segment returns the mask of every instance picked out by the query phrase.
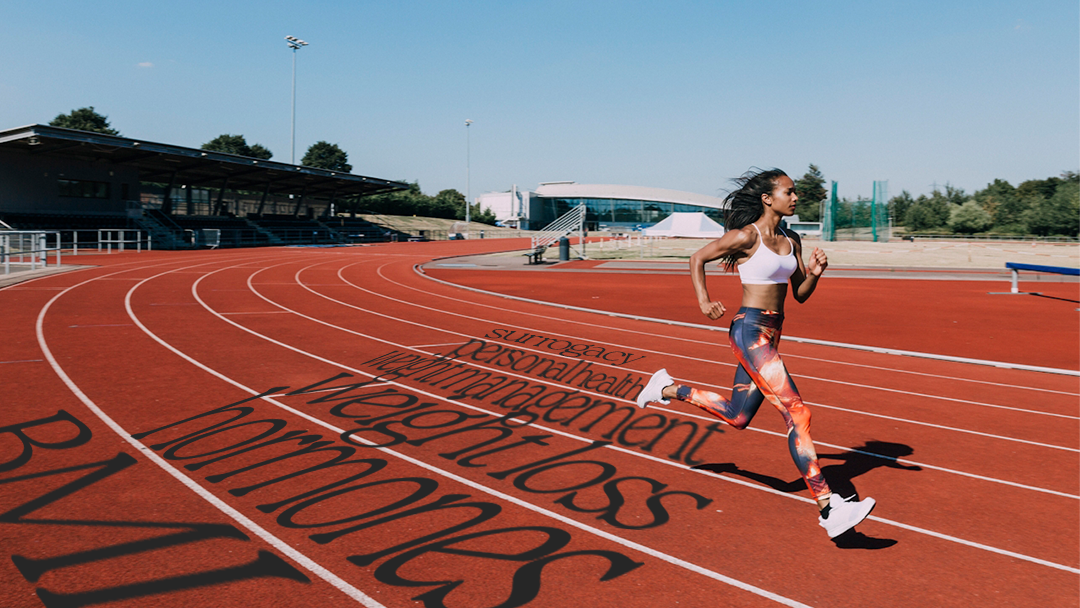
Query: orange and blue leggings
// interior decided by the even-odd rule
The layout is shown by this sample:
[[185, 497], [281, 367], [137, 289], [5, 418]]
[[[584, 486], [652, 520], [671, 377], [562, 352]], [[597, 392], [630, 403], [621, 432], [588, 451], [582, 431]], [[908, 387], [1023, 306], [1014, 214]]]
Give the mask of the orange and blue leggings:
[[732, 320], [729, 336], [734, 353], [740, 364], [736, 372], [731, 400], [714, 393], [685, 386], [678, 386], [678, 398], [697, 406], [740, 430], [746, 428], [766, 398], [774, 405], [784, 418], [788, 431], [788, 442], [791, 456], [815, 499], [826, 499], [832, 493], [819, 467], [815, 450], [809, 432], [811, 417], [780, 357], [777, 348], [780, 339], [783, 317], [781, 313], [759, 309], [742, 307]]

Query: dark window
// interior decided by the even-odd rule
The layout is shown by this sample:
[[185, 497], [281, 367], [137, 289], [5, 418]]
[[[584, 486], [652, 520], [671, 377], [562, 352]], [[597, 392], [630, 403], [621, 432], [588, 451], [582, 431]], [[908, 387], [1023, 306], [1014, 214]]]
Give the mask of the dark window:
[[59, 179], [59, 196], [67, 197], [105, 199], [109, 199], [109, 184], [105, 182]]

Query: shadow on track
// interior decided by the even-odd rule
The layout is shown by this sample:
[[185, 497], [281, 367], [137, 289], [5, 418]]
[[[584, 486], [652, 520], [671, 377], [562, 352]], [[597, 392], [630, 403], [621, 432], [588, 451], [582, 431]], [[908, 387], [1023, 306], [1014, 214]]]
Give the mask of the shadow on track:
[[[912, 454], [914, 449], [905, 444], [877, 441], [867, 441], [864, 445], [854, 448], [849, 452], [826, 454], [818, 454], [819, 462], [825, 460], [836, 460], [840, 463], [821, 467], [832, 491], [844, 497], [858, 497], [858, 493], [851, 480], [878, 467], [884, 467], [908, 471], [922, 471], [920, 466], [901, 464], [898, 459]], [[735, 463], [707, 463], [692, 468], [741, 477], [757, 482], [784, 493], [796, 493], [806, 489], [805, 483], [801, 477], [791, 481], [741, 469]], [[838, 548], [882, 549], [896, 544], [896, 540], [873, 538], [857, 532], [853, 529], [833, 539]]]

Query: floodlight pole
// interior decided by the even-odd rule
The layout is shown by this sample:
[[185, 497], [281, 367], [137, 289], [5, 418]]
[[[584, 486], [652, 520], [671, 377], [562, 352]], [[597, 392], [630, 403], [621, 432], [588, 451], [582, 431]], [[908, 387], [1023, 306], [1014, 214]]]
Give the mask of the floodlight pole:
[[471, 151], [470, 132], [469, 127], [474, 121], [467, 118], [465, 122], [467, 135], [467, 182], [466, 205], [466, 209], [465, 220], [466, 224], [465, 231], [468, 235], [469, 229], [471, 200]]
[[286, 36], [287, 46], [293, 51], [292, 74], [292, 101], [291, 124], [291, 164], [295, 164], [295, 129], [296, 67], [296, 51], [302, 47], [308, 45], [308, 43], [293, 36]]

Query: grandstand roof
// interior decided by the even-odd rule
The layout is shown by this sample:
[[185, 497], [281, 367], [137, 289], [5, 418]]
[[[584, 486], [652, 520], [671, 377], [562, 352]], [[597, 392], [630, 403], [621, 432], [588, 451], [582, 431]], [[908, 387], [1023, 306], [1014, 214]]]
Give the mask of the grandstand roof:
[[376, 178], [229, 154], [97, 133], [36, 124], [0, 131], [0, 149], [25, 151], [35, 155], [48, 155], [90, 161], [100, 161], [137, 167], [140, 181], [168, 183], [176, 173], [177, 182], [197, 187], [220, 188], [227, 177], [229, 190], [265, 190], [269, 181], [272, 194], [303, 194], [308, 197], [323, 198], [373, 194], [409, 188], [408, 184]]
[[542, 197], [557, 198], [627, 199], [686, 204], [719, 209], [724, 207], [723, 200], [716, 197], [687, 192], [647, 187], [615, 185], [581, 184], [574, 182], [547, 182], [539, 185], [535, 193]]

